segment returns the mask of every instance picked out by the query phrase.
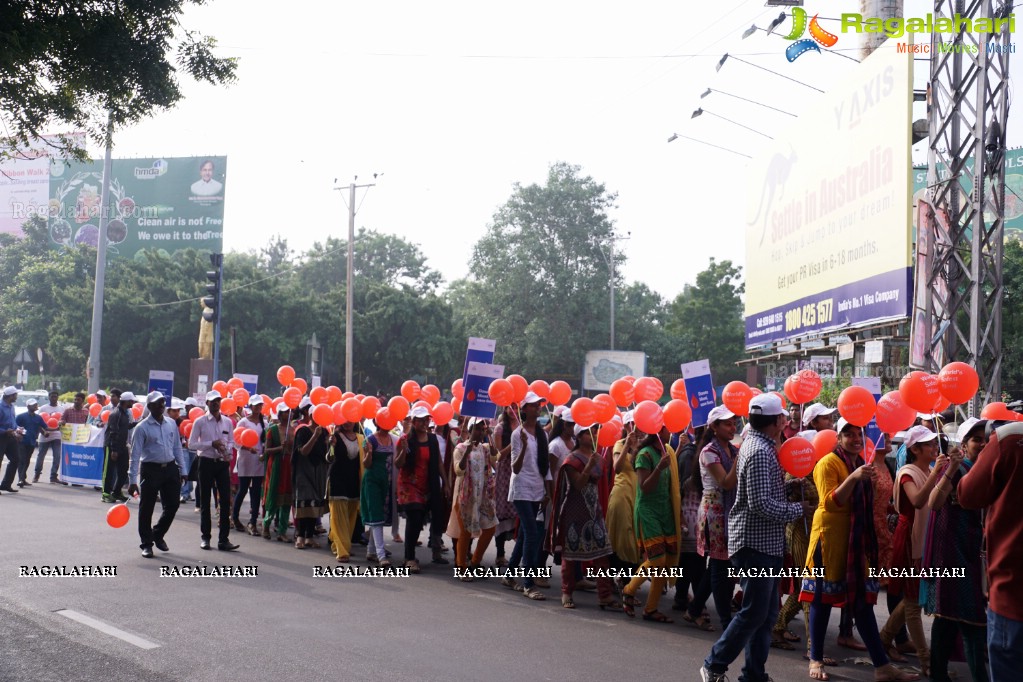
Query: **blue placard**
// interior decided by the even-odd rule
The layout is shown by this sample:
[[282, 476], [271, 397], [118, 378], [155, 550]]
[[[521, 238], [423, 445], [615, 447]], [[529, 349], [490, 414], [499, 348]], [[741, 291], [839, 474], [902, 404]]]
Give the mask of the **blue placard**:
[[709, 413], [715, 405], [715, 392], [708, 359], [694, 362], [682, 364], [681, 368], [689, 405], [693, 412], [692, 423], [693, 428], [706, 425]]
[[257, 394], [258, 380], [258, 375], [250, 374], [245, 374], [235, 373], [233, 377], [242, 380], [244, 389], [251, 395]]
[[496, 406], [489, 398], [488, 390], [491, 383], [496, 379], [503, 377], [504, 366], [486, 363], [471, 362], [467, 364], [466, 376], [463, 382], [464, 391], [461, 409], [461, 414], [465, 416], [485, 418], [494, 418]]
[[173, 395], [174, 376], [174, 372], [170, 371], [151, 370], [149, 374], [148, 392], [159, 391], [168, 399], [166, 404], [170, 405], [170, 399]]
[[468, 342], [467, 353], [462, 375], [463, 387], [466, 386], [469, 367], [469, 362], [485, 363], [489, 364], [494, 362], [496, 344], [496, 340], [486, 339], [475, 337], [469, 337]]

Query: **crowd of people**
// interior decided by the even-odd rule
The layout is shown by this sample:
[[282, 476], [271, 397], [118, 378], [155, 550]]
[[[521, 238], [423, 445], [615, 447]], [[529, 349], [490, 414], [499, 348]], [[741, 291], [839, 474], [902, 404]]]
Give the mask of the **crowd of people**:
[[[722, 633], [699, 671], [704, 681], [722, 681], [729, 666], [745, 651], [744, 680], [765, 680], [769, 648], [805, 651], [810, 679], [829, 680], [827, 628], [833, 607], [840, 607], [838, 646], [867, 652], [878, 680], [914, 680], [921, 676], [893, 665], [914, 656], [921, 675], [948, 681], [948, 661], [960, 649], [974, 680], [1016, 680], [1021, 661], [1023, 545], [1013, 489], [1023, 476], [1023, 426], [976, 420], [945, 426], [938, 415], [920, 414], [914, 427], [874, 443], [827, 405], [785, 406], [776, 393], [753, 397], [745, 429], [725, 406], [714, 407], [705, 425], [679, 433], [642, 433], [626, 411], [622, 438], [611, 447], [598, 447], [593, 430], [576, 425], [567, 406], [549, 412], [534, 392], [491, 419], [458, 417], [438, 425], [420, 404], [394, 429], [356, 420], [330, 427], [314, 423], [308, 396], [294, 410], [281, 403], [271, 412], [258, 394], [233, 414], [223, 414], [217, 390], [205, 395], [205, 413], [181, 429], [192, 403], [153, 392], [140, 401], [131, 393], [111, 391], [112, 413], [106, 419], [103, 501], [117, 502], [139, 493], [138, 529], [144, 558], [169, 549], [164, 538], [181, 503], [189, 502], [194, 481], [202, 549], [212, 549], [212, 515], [218, 513], [217, 550], [233, 551], [232, 530], [306, 550], [325, 545], [338, 563], [348, 563], [361, 545], [368, 563], [422, 572], [417, 552], [424, 531], [431, 564], [456, 564], [456, 578], [467, 582], [491, 576], [531, 600], [546, 600], [548, 561], [560, 565], [561, 605], [574, 610], [577, 590], [596, 590], [599, 607], [660, 624], [674, 621], [661, 610], [662, 596], [675, 587], [671, 607], [691, 627]], [[14, 390], [6, 388], [0, 406], [0, 441], [9, 462], [0, 492], [37, 483], [51, 454], [50, 482], [59, 482], [60, 440], [31, 401], [25, 414], [13, 415]], [[795, 436], [835, 443], [804, 479], [783, 472], [777, 455], [782, 442]], [[60, 409], [54, 392], [47, 407], [63, 424], [89, 421], [82, 393], [68, 409]], [[889, 617], [879, 630], [873, 606], [885, 590]], [[259, 437], [243, 446], [237, 442], [238, 429], [251, 429]], [[482, 565], [491, 543], [497, 552], [494, 569]], [[930, 640], [924, 634], [923, 613], [932, 618]], [[789, 626], [800, 612], [804, 618], [800, 633]], [[136, 401], [146, 404], [141, 418], [130, 410]], [[27, 480], [31, 456], [37, 450], [33, 479]], [[163, 506], [160, 519], [151, 524], [157, 501]], [[705, 606], [713, 596], [716, 624]]]

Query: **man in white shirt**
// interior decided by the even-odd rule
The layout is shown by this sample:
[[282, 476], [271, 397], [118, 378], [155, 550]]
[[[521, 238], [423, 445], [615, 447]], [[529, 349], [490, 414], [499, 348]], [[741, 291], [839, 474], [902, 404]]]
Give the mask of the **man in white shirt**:
[[211, 391], [206, 394], [207, 413], [194, 421], [188, 447], [197, 451], [199, 459], [198, 471], [201, 508], [201, 549], [211, 550], [211, 498], [214, 484], [218, 490], [219, 522], [219, 536], [217, 548], [222, 551], [232, 551], [240, 546], [230, 542], [231, 488], [230, 476], [231, 446], [234, 423], [220, 412], [221, 396], [218, 391]]
[[213, 179], [214, 165], [212, 160], [206, 159], [201, 163], [200, 170], [200, 179], [193, 183], [190, 188], [193, 195], [200, 196], [214, 196], [219, 194], [223, 188], [222, 183]]
[[[61, 434], [59, 429], [51, 429], [46, 434], [40, 435], [36, 462], [33, 483], [38, 482], [42, 473], [45, 455], [48, 450], [51, 454], [50, 483], [58, 483], [58, 474], [61, 458]], [[62, 416], [64, 409], [58, 402], [59, 396], [58, 391], [49, 391], [49, 404], [40, 407], [38, 411], [44, 419], [48, 419], [49, 415], [56, 415], [58, 419]]]

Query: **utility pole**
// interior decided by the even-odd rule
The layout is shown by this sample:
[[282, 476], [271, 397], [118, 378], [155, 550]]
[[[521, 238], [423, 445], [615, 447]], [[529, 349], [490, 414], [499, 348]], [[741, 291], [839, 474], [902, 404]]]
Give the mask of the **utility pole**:
[[[353, 325], [354, 253], [355, 217], [357, 210], [355, 202], [357, 189], [373, 187], [375, 183], [356, 185], [357, 175], [349, 186], [349, 197], [348, 206], [349, 210], [346, 279], [345, 351], [345, 391], [354, 392], [352, 379], [353, 363], [353, 348], [354, 342]], [[374, 173], [374, 180], [383, 173]], [[335, 190], [344, 189], [336, 186]]]
[[610, 350], [615, 350], [615, 282], [616, 278], [615, 255], [615, 242], [627, 240], [631, 238], [631, 231], [628, 231], [626, 236], [622, 237], [612, 232], [609, 239], [609, 245], [610, 256], [606, 255], [601, 249], [601, 253], [609, 267], [610, 275]]
[[106, 257], [107, 253], [107, 231], [109, 207], [109, 197], [112, 169], [112, 150], [113, 116], [111, 111], [108, 116], [105, 152], [99, 209], [100, 213], [98, 225], [99, 231], [97, 242], [97, 251], [89, 358], [87, 366], [87, 384], [89, 393], [95, 393], [100, 387], [101, 353], [101, 345], [104, 299]]

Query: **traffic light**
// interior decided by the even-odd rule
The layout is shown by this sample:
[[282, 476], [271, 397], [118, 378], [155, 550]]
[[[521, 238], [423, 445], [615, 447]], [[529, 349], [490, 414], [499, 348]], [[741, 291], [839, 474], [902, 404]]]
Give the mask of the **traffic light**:
[[206, 272], [206, 278], [208, 282], [205, 286], [207, 293], [202, 299], [204, 309], [202, 314], [204, 319], [208, 322], [214, 322], [218, 321], [220, 309], [222, 282], [223, 274], [222, 270], [223, 254], [210, 254], [210, 261], [214, 269]]

